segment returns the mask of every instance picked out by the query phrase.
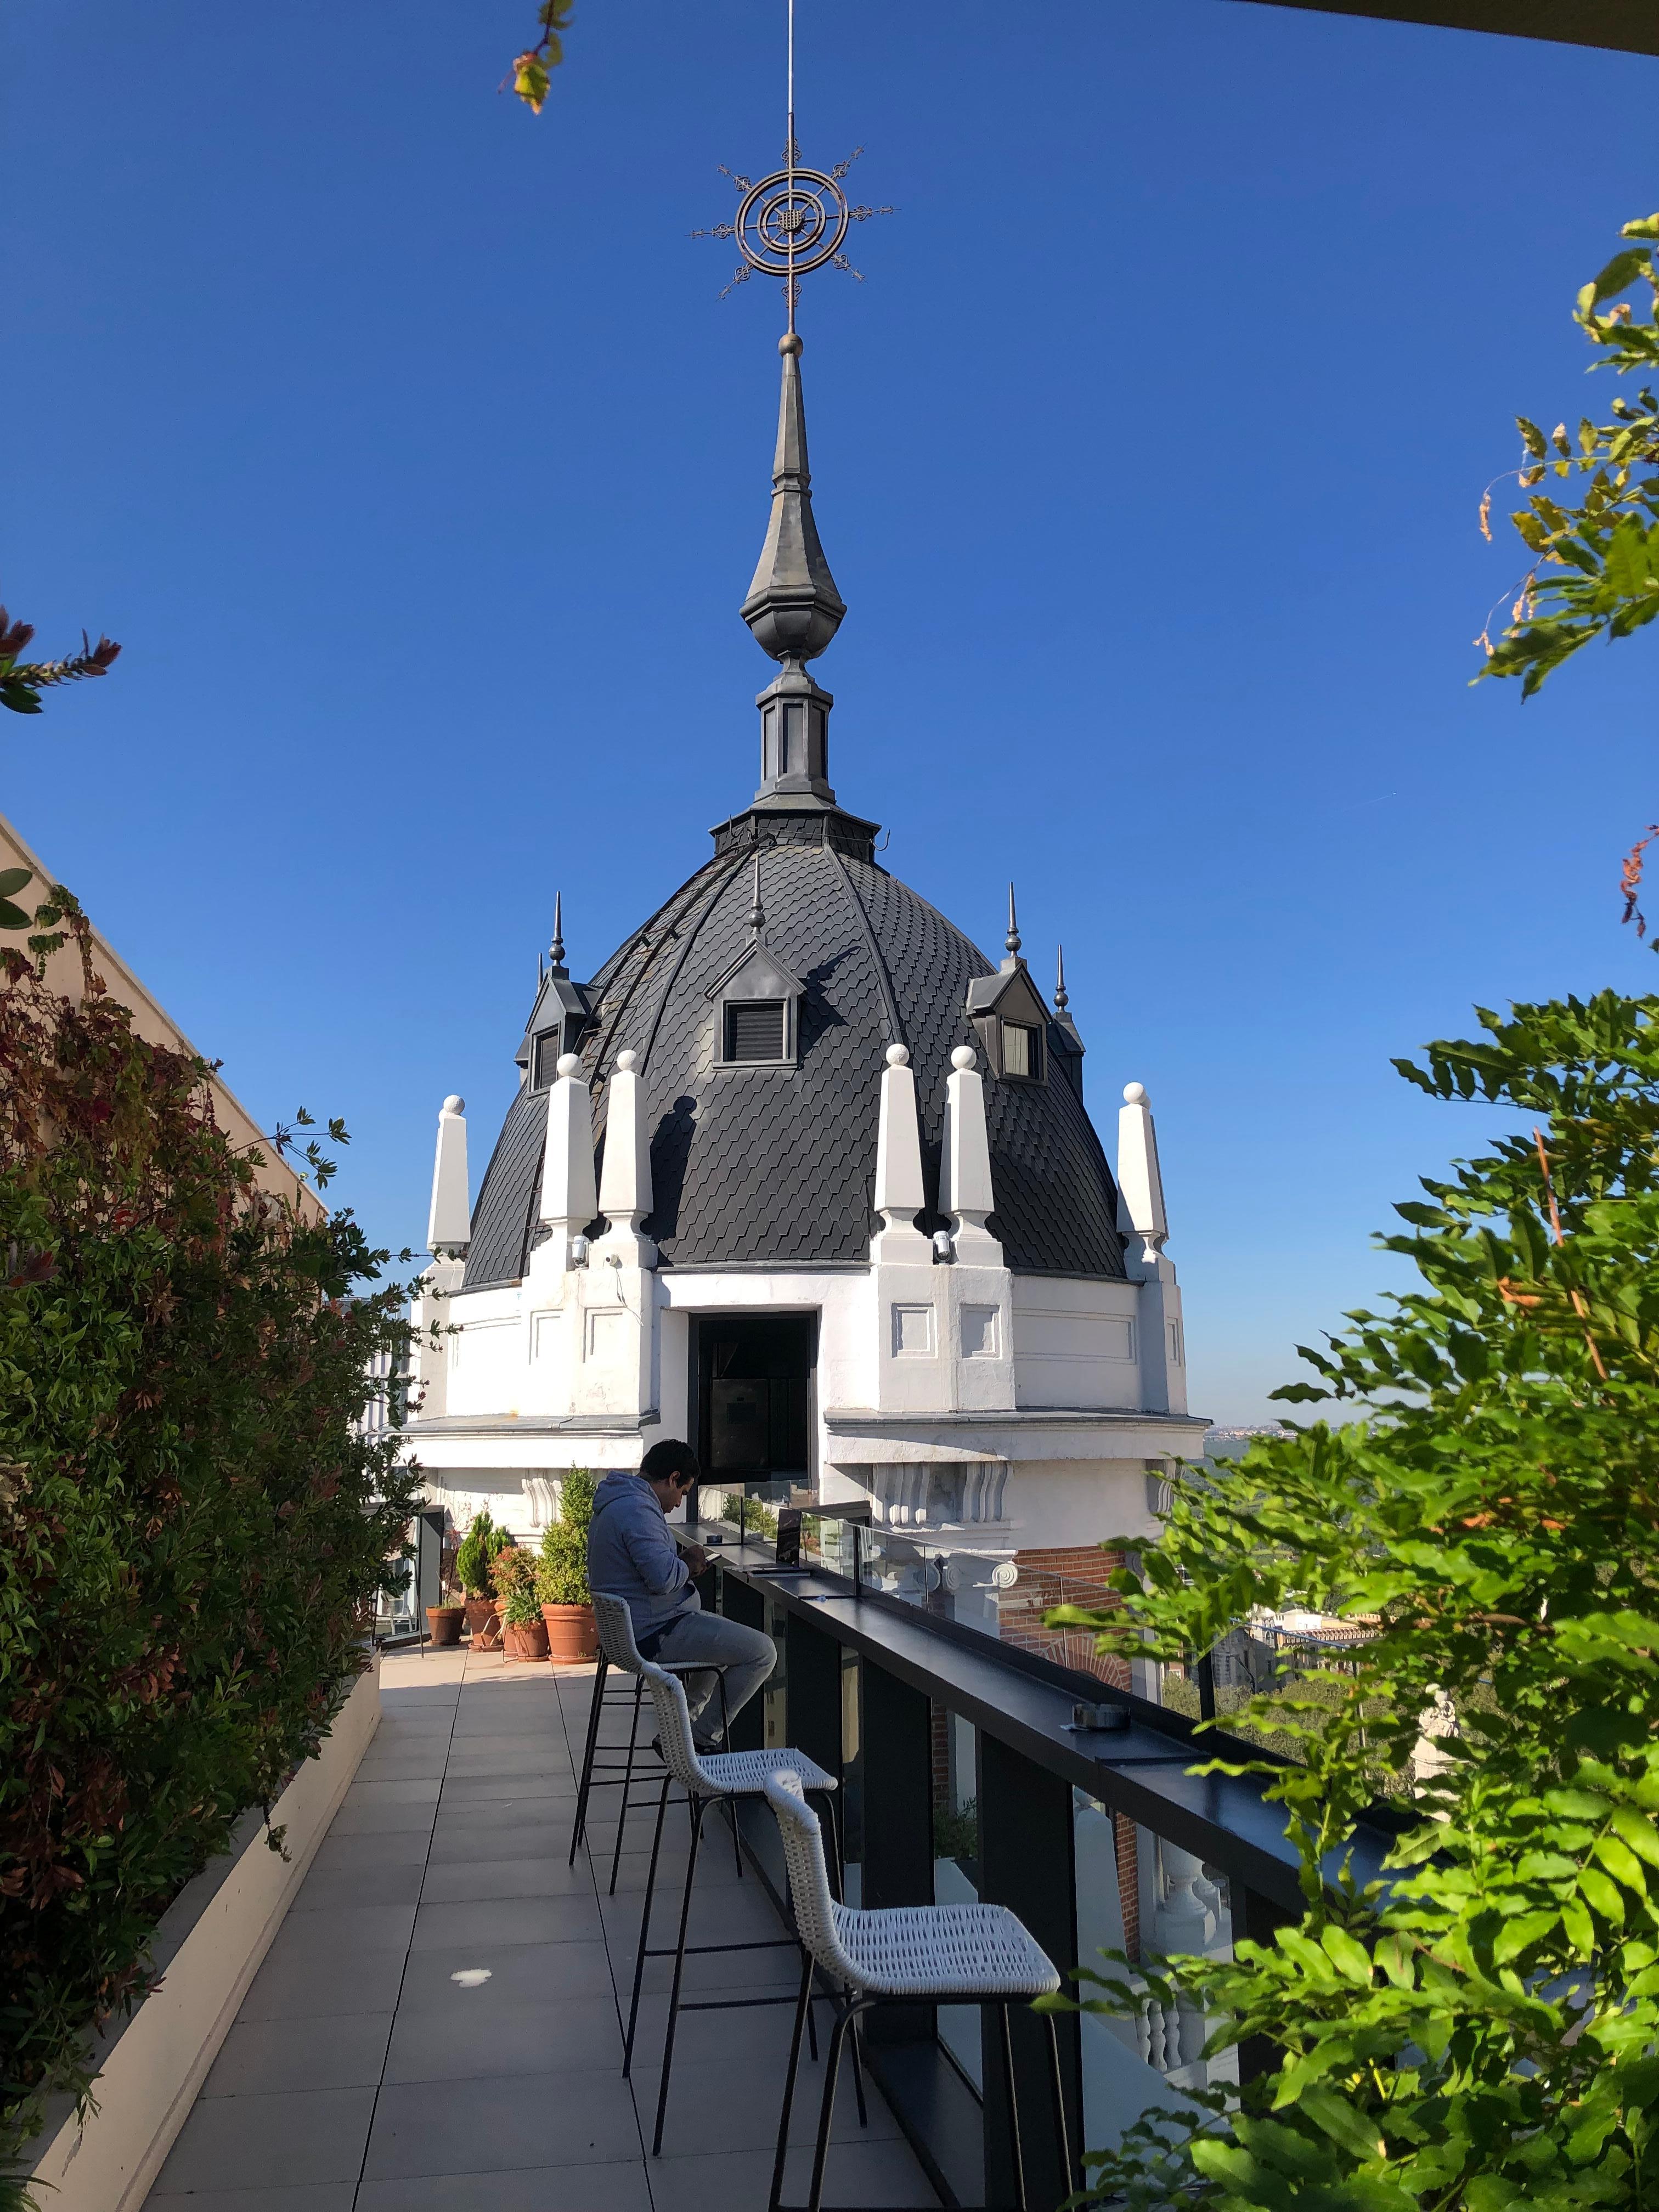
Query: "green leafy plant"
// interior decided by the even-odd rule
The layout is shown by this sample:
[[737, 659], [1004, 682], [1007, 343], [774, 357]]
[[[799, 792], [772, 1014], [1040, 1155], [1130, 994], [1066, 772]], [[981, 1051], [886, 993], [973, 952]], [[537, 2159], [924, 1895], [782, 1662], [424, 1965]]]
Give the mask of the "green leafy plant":
[[487, 1509], [476, 1515], [457, 1553], [455, 1571], [462, 1589], [468, 1597], [479, 1599], [494, 1595], [493, 1567], [497, 1556], [512, 1540], [507, 1532], [497, 1528]]
[[587, 1541], [597, 1485], [596, 1478], [588, 1469], [571, 1468], [562, 1478], [559, 1517], [544, 1531], [539, 1556], [539, 1591], [542, 1602], [565, 1605], [591, 1604], [592, 1595], [586, 1574]]
[[538, 1620], [540, 1602], [537, 1565], [529, 1553], [509, 1540], [497, 1553], [493, 1563], [493, 1575], [502, 1623], [507, 1626], [526, 1626]]
[[376, 1358], [400, 1365], [409, 1341], [402, 1287], [378, 1286], [382, 1262], [349, 1216], [261, 1188], [262, 1156], [237, 1148], [215, 1122], [207, 1064], [143, 1040], [92, 971], [88, 930], [77, 908], [67, 919], [82, 957], [82, 996], [56, 994], [22, 951], [0, 950], [0, 2166], [33, 2129], [48, 2092], [89, 2088], [88, 2031], [143, 1995], [155, 1978], [148, 1948], [161, 1912], [228, 1838], [245, 1808], [273, 1803], [297, 1762], [314, 1754], [358, 1671], [376, 1595], [395, 1576], [420, 1480], [396, 1434], [360, 1430]]
[[[1611, 422], [1598, 424], [1583, 416], [1571, 433], [1564, 421], [1547, 434], [1527, 416], [1516, 416], [1524, 451], [1516, 477], [1528, 499], [1510, 516], [1533, 562], [1515, 594], [1510, 621], [1496, 645], [1482, 633], [1487, 659], [1482, 676], [1521, 678], [1523, 698], [1532, 696], [1557, 667], [1595, 638], [1627, 636], [1659, 615], [1659, 399], [1644, 386], [1632, 403], [1620, 397], [1611, 402]], [[1659, 214], [1624, 224], [1621, 235], [1630, 241], [1578, 295], [1574, 317], [1599, 352], [1591, 367], [1652, 376], [1659, 368], [1659, 279], [1651, 242], [1659, 239]], [[1577, 503], [1543, 487], [1552, 480], [1581, 482]], [[1626, 295], [1646, 287], [1649, 313], [1639, 319]], [[1481, 502], [1480, 527], [1490, 538], [1491, 486]]]
[[[1116, 1610], [1062, 1609], [1052, 1621], [1099, 1628], [1103, 1649], [1176, 1661], [1206, 1651], [1254, 1608], [1307, 1607], [1369, 1629], [1341, 1659], [1245, 1706], [1249, 1723], [1295, 1741], [1294, 1764], [1219, 1758], [1202, 1771], [1261, 1774], [1298, 1854], [1304, 1914], [1267, 1942], [1239, 1942], [1233, 1963], [1176, 1957], [1145, 1978], [1155, 1994], [1209, 2015], [1212, 2049], [1262, 2038], [1273, 2062], [1235, 2100], [1209, 2089], [1092, 2157], [1091, 2202], [1279, 2212], [1503, 2212], [1505, 2207], [1651, 2206], [1659, 2184], [1659, 1000], [1606, 994], [1481, 1014], [1482, 1038], [1436, 1043], [1401, 1073], [1433, 1098], [1498, 1105], [1512, 1133], [1397, 1209], [1407, 1227], [1382, 1245], [1416, 1265], [1419, 1285], [1307, 1358], [1317, 1376], [1277, 1395], [1355, 1415], [1256, 1441], [1244, 1459], [1180, 1481], [1159, 1541], [1115, 1577]], [[1344, 1854], [1378, 1768], [1418, 1774], [1416, 1814], [1377, 1882], [1358, 1883]], [[1141, 2002], [1117, 1954], [1090, 2003], [1120, 2014]], [[1424, 1717], [1437, 1708], [1455, 1722], [1422, 1759]]]

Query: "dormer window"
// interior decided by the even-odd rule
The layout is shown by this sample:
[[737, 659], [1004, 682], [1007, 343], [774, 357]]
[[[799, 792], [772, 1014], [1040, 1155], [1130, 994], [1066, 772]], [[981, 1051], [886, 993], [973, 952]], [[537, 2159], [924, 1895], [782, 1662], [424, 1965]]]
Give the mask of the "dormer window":
[[1003, 1022], [1002, 1026], [1002, 1073], [1017, 1082], [1038, 1083], [1042, 1079], [1042, 1031], [1026, 1022]]
[[723, 1059], [729, 1063], [779, 1063], [793, 1057], [788, 1048], [789, 1003], [787, 1000], [729, 1000], [723, 1007], [724, 1025]]
[[979, 1038], [993, 1079], [1016, 1083], [1046, 1083], [1046, 1044], [1050, 1016], [1023, 962], [1012, 958], [996, 973], [971, 981], [965, 1011]]
[[798, 1011], [804, 988], [757, 936], [706, 990], [714, 1014], [713, 1054], [717, 1065], [737, 1067], [793, 1067], [798, 1059]]

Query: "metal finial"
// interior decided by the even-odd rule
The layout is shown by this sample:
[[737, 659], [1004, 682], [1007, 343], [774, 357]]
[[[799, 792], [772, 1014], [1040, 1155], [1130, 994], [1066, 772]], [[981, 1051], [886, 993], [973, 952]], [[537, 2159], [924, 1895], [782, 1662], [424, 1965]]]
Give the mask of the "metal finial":
[[1005, 941], [1006, 951], [1012, 956], [1018, 954], [1022, 942], [1017, 922], [1014, 884], [1011, 882], [1008, 888], [1008, 928]]
[[749, 918], [751, 929], [757, 937], [764, 925], [765, 915], [762, 902], [760, 879], [760, 848], [757, 842], [753, 857], [753, 883], [752, 904]]
[[1054, 1002], [1057, 1012], [1063, 1013], [1066, 1009], [1069, 1002], [1065, 977], [1063, 945], [1058, 945], [1057, 949], [1057, 974]]
[[562, 937], [562, 892], [556, 892], [556, 907], [552, 942], [550, 949], [551, 963], [556, 970], [562, 967], [565, 957], [565, 947]]

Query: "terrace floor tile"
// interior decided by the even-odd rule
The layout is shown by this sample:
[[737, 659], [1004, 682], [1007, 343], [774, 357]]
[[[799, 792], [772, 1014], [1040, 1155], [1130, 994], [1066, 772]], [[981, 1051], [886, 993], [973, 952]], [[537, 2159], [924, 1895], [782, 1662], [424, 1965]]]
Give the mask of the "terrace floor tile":
[[[763, 2212], [799, 1966], [793, 1947], [707, 1954], [688, 1964], [687, 1993], [785, 1998], [752, 2008], [683, 2015], [663, 2159], [647, 2156], [665, 2021], [669, 1960], [648, 1962], [630, 2085], [621, 2078], [622, 2018], [631, 1983], [655, 1808], [649, 1755], [623, 1833], [617, 1894], [607, 1894], [621, 1791], [596, 1790], [586, 1848], [568, 1863], [592, 1672], [518, 1666], [464, 1650], [437, 1661], [404, 1655], [382, 1660], [382, 1723], [148, 2200], [150, 2212]], [[842, 2071], [827, 2193], [840, 2204], [932, 2206], [935, 2197], [872, 2084], [868, 2131], [858, 2130], [849, 2071]], [[739, 1882], [723, 1823], [706, 1832], [692, 1904], [692, 1942], [771, 1941], [784, 1932], [754, 1869]], [[676, 1788], [659, 1856], [653, 1942], [672, 1940], [686, 1864], [687, 1820]], [[792, 2136], [807, 2142], [816, 2125], [823, 2069], [803, 2055]], [[605, 1717], [610, 1757], [625, 1749], [629, 1714], [621, 1703]], [[806, 2160], [792, 2150], [787, 2197], [804, 2202]]]

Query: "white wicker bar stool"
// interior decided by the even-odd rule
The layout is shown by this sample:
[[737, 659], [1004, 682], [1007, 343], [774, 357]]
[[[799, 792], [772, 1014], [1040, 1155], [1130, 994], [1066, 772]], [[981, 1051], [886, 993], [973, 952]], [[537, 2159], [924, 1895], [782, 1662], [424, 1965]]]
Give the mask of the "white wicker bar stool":
[[[622, 1790], [608, 1892], [615, 1893], [628, 1813], [635, 1808], [629, 1796], [641, 1751], [637, 1738], [644, 1684], [641, 1670], [646, 1662], [635, 1640], [630, 1609], [624, 1599], [594, 1591], [592, 1601], [600, 1650], [595, 1671], [568, 1862], [572, 1866], [585, 1836], [592, 1790], [618, 1785]], [[604, 1756], [598, 1741], [605, 1703], [629, 1703], [632, 1709], [626, 1759], [617, 1763]], [[732, 1662], [702, 1660], [695, 1662], [661, 1661], [665, 1672], [716, 1672], [719, 1678], [722, 1738], [726, 1733], [726, 1669]], [[607, 1676], [613, 1670], [632, 1678], [632, 1689], [606, 1691]], [[654, 1764], [644, 1778], [655, 1783], [659, 1776]]]
[[[678, 2014], [683, 2010], [730, 2009], [797, 2001], [797, 2042], [811, 2000], [812, 1962], [804, 1952], [804, 1993], [798, 2001], [787, 1996], [681, 2000], [684, 1961], [690, 1955], [781, 1948], [801, 1950], [794, 1936], [728, 1943], [687, 1945], [687, 1928], [702, 1823], [712, 1805], [726, 1803], [737, 1834], [737, 1800], [766, 1796], [774, 1776], [785, 1770], [796, 1788], [833, 1806], [837, 1781], [794, 1748], [713, 1753], [699, 1753], [693, 1737], [682, 1682], [659, 1667], [642, 1662], [643, 1677], [654, 1705], [666, 1774], [662, 1782], [643, 1907], [625, 2045], [623, 2075], [630, 2071], [645, 1962], [648, 1957], [672, 1955], [669, 1947], [647, 1946], [655, 1879], [670, 1786], [676, 1780], [684, 1788], [690, 1814], [690, 1836], [677, 1940], [654, 2125], [653, 2155], [660, 2154]], [[866, 2121], [861, 2074], [855, 2065], [855, 2084], [861, 2125]], [[839, 1887], [840, 1854], [836, 1853], [836, 1881]]]
[[[768, 1776], [764, 1793], [778, 1820], [789, 1875], [792, 1904], [805, 1961], [781, 2108], [769, 2212], [785, 2212], [781, 2199], [801, 2038], [816, 1967], [841, 1994], [830, 2045], [806, 2212], [823, 2212], [823, 2186], [842, 2048], [850, 2036], [856, 2059], [858, 2025], [864, 2014], [880, 2002], [980, 2003], [998, 2008], [1018, 2212], [1029, 2209], [1007, 2008], [1059, 1990], [1061, 1976], [1014, 1913], [1003, 1906], [975, 1903], [869, 1910], [849, 1908], [831, 1895], [820, 1825], [797, 1775], [782, 1771]], [[1052, 2014], [1048, 2021], [1055, 2127], [1068, 2191], [1075, 2185], [1066, 2119], [1058, 2039]]]

